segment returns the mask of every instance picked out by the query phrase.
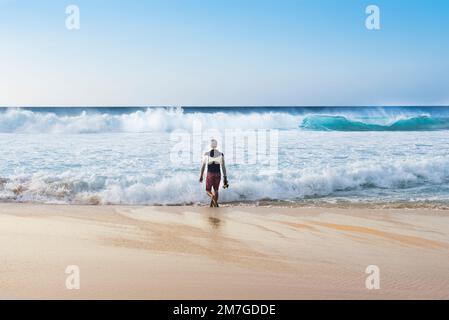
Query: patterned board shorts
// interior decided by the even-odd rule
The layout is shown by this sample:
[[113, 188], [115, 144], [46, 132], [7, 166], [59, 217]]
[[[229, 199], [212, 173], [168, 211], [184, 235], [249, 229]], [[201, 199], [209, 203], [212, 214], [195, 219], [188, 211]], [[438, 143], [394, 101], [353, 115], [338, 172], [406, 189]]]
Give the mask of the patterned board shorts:
[[215, 192], [218, 192], [220, 183], [221, 181], [221, 174], [219, 173], [213, 173], [209, 172], [207, 175], [206, 182], [206, 191], [211, 191], [213, 186]]

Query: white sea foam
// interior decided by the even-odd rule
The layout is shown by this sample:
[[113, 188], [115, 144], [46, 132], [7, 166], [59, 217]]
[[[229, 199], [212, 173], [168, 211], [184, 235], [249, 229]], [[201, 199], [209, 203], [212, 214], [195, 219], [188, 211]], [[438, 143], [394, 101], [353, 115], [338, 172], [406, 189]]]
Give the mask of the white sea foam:
[[[449, 160], [444, 158], [421, 160], [398, 161], [388, 164], [381, 164], [370, 161], [353, 163], [343, 167], [331, 168], [327, 167], [306, 169], [299, 171], [290, 169], [275, 173], [252, 173], [238, 172], [233, 175], [230, 189], [222, 193], [223, 200], [229, 202], [267, 200], [282, 200], [293, 201], [313, 197], [336, 196], [364, 191], [375, 195], [380, 191], [413, 189], [425, 186], [438, 188], [438, 185], [449, 183]], [[30, 201], [55, 203], [106, 204], [187, 204], [205, 201], [203, 187], [197, 182], [198, 176], [192, 173], [177, 172], [160, 178], [140, 176], [107, 177], [93, 174], [89, 175], [66, 171], [57, 177], [40, 173], [29, 176], [23, 175], [14, 176], [3, 182], [0, 188], [0, 199], [14, 201]]]
[[0, 113], [0, 132], [7, 133], [100, 133], [123, 132], [135, 133], [140, 132], [168, 132], [179, 129], [191, 130], [196, 121], [208, 127], [215, 128], [273, 129], [288, 129], [297, 128], [301, 122], [301, 116], [286, 113], [276, 112], [258, 113], [254, 112], [242, 113], [223, 112], [205, 113], [198, 112], [186, 113], [181, 108], [157, 108], [153, 109], [149, 108], [129, 113], [117, 114], [98, 111], [94, 112], [83, 111], [79, 114], [63, 115], [52, 112], [38, 112], [22, 109], [8, 109]]

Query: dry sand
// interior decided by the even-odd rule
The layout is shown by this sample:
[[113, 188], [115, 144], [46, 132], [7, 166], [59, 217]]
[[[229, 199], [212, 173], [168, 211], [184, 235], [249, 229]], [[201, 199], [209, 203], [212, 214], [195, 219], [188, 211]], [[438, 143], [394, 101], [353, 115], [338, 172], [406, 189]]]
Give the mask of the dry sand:
[[[309, 208], [256, 208], [234, 207], [216, 209], [192, 207], [69, 206], [22, 204], [0, 204], [0, 298], [59, 299], [288, 299], [449, 299], [449, 212], [434, 210], [397, 210]], [[67, 265], [78, 265], [81, 273], [81, 290], [66, 290]], [[377, 265], [380, 269], [380, 290], [368, 290], [365, 286], [367, 265]]]

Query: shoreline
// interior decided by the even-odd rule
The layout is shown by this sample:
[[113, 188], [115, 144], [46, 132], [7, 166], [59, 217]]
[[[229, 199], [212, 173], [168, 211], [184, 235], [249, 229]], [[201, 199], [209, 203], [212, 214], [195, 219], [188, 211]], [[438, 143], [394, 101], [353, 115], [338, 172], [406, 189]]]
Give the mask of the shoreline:
[[[264, 200], [258, 201], [221, 202], [219, 202], [221, 208], [271, 208], [300, 209], [344, 209], [348, 210], [359, 209], [388, 210], [400, 209], [407, 210], [420, 210], [418, 209], [428, 210], [449, 211], [449, 202], [441, 201], [423, 201], [409, 202], [405, 201], [379, 202], [357, 202], [343, 201], [339, 202], [323, 201], [310, 202], [304, 201], [304, 202]], [[132, 204], [100, 203], [96, 202], [92, 203], [60, 203], [24, 201], [0, 201], [0, 206], [10, 204], [25, 205], [48, 206], [90, 207], [126, 207], [131, 208], [135, 207], [158, 208], [204, 208], [209, 206], [206, 202], [182, 204]]]
[[[248, 207], [237, 206], [217, 208], [178, 206], [111, 206], [47, 205], [0, 203], [0, 249], [3, 261], [0, 265], [0, 298], [51, 299], [327, 299], [449, 299], [449, 281], [447, 277], [449, 248], [449, 216], [445, 210], [419, 209], [372, 209]], [[67, 290], [65, 268], [70, 265], [78, 265], [81, 271], [81, 290]], [[379, 265], [381, 290], [369, 290], [365, 288], [366, 268], [370, 265]]]

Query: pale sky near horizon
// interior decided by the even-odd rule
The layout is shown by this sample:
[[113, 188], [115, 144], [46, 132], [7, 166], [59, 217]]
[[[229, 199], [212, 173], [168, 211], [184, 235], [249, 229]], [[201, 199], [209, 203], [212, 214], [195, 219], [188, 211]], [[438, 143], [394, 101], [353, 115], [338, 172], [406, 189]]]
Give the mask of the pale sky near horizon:
[[[449, 1], [361, 0], [169, 0], [128, 1], [107, 0], [0, 0], [0, 106], [144, 106], [175, 105], [218, 106], [233, 105], [295, 106], [316, 105], [449, 105]], [[375, 3], [380, 9], [381, 30], [371, 31], [365, 27], [365, 7]], [[70, 31], [65, 28], [66, 6], [71, 4], [79, 5], [81, 30]]]

